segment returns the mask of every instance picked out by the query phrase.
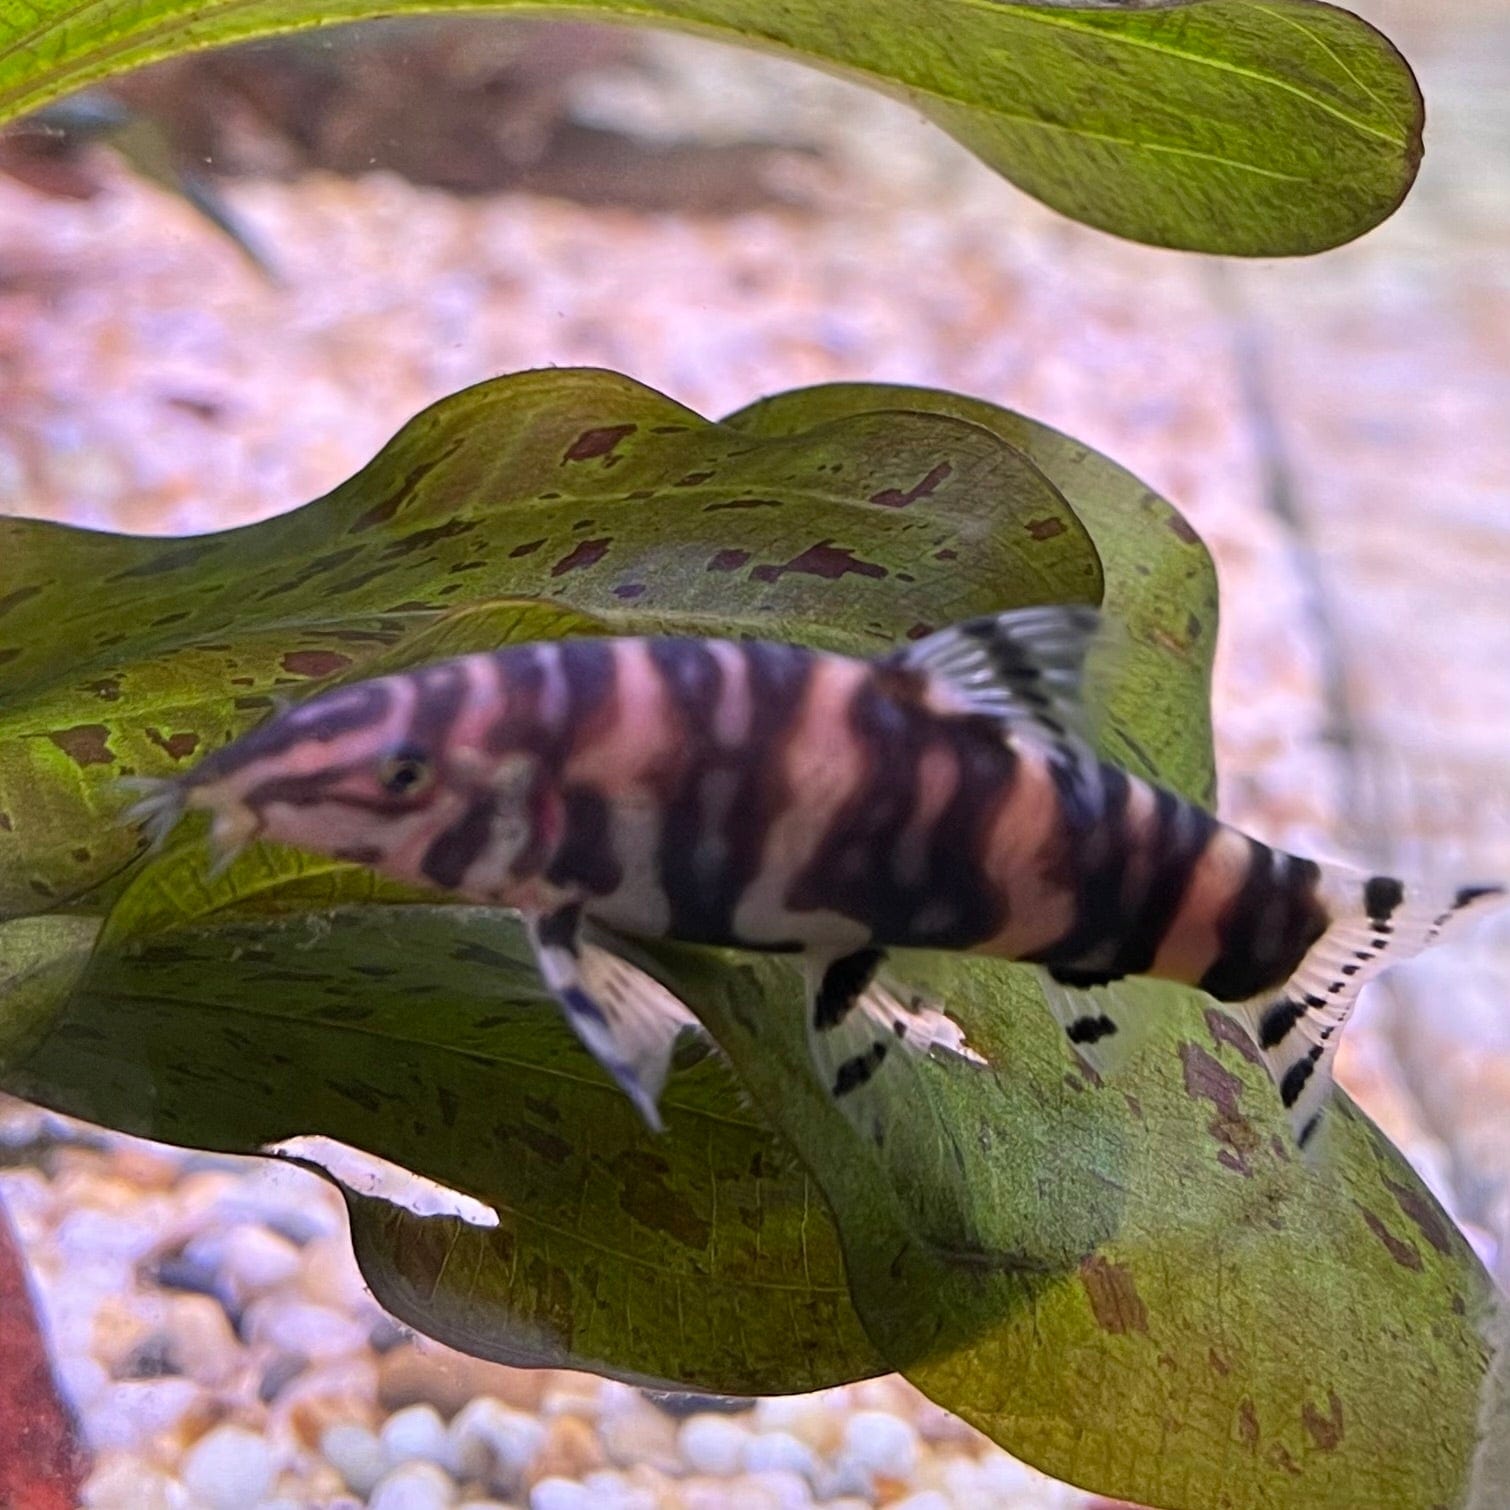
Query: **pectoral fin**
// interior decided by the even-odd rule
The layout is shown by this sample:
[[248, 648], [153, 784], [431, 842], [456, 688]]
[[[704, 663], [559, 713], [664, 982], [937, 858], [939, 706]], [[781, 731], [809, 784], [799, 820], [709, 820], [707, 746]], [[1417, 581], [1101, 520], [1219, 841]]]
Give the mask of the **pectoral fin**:
[[583, 1044], [624, 1091], [653, 1130], [662, 1130], [657, 1101], [666, 1079], [675, 1042], [683, 1028], [697, 1024], [695, 1016], [671, 991], [615, 952], [606, 936], [585, 934], [580, 907], [573, 905], [525, 922], [543, 979]]

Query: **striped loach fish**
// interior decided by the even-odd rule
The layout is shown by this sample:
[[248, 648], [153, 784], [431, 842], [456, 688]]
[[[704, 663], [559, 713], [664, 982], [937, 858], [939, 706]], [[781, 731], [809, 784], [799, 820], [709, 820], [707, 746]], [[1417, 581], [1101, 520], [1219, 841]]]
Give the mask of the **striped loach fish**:
[[653, 1126], [674, 1040], [693, 1014], [630, 957], [635, 936], [794, 954], [807, 980], [807, 1036], [819, 1076], [858, 1127], [875, 1127], [870, 1091], [888, 1055], [968, 1048], [943, 1011], [883, 982], [889, 949], [968, 951], [1037, 967], [1048, 1003], [1075, 1049], [1097, 1068], [1136, 1035], [1138, 1013], [1116, 984], [1139, 975], [1198, 986], [1252, 1035], [1303, 1145], [1319, 1126], [1339, 1036], [1362, 985], [1472, 913], [1507, 899], [1500, 885], [1430, 895], [1399, 880], [1285, 854], [1224, 825], [1204, 810], [1095, 756], [1083, 732], [1082, 672], [1100, 617], [1090, 608], [1050, 606], [973, 619], [870, 661], [771, 642], [681, 638], [581, 639], [516, 645], [337, 688], [281, 712], [174, 780], [145, 780], [131, 817], [161, 839], [186, 809], [208, 809], [222, 862], [257, 837], [283, 842], [521, 913], [544, 980], [579, 1036]]

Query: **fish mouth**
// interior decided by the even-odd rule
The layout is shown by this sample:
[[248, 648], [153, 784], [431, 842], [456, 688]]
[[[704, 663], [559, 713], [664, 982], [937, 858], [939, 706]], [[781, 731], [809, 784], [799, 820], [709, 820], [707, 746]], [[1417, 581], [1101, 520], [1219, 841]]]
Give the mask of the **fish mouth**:
[[141, 827], [149, 839], [149, 852], [159, 851], [187, 808], [188, 792], [177, 778], [140, 777], [121, 777], [116, 784], [121, 791], [136, 795], [136, 801], [121, 815], [124, 823]]
[[[149, 839], [148, 853], [159, 852], [189, 806], [213, 806], [209, 803], [194, 800], [189, 786], [179, 778], [127, 777], [117, 783], [120, 788], [135, 794], [137, 799], [124, 813], [122, 821], [140, 826]], [[206, 878], [212, 880], [220, 876], [261, 833], [263, 825], [258, 816], [247, 807], [236, 805], [215, 809], [209, 837], [212, 859]]]

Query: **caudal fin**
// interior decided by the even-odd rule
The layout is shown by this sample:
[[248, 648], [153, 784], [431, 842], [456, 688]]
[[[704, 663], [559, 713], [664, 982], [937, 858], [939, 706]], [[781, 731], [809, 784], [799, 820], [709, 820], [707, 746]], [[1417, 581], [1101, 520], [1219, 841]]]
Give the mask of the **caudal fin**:
[[1332, 1084], [1332, 1067], [1340, 1036], [1363, 986], [1383, 971], [1430, 946], [1463, 921], [1510, 902], [1505, 885], [1466, 886], [1445, 894], [1385, 876], [1371, 876], [1336, 865], [1323, 867], [1321, 890], [1334, 920], [1281, 988], [1233, 1009], [1243, 1016], [1277, 1087], [1301, 1147], [1308, 1145], [1319, 1127]]

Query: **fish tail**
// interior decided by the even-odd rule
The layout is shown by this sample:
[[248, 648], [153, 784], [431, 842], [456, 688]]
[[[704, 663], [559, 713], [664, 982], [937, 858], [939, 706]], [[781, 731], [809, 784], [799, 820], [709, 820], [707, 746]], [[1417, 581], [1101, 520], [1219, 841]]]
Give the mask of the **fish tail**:
[[1331, 919], [1284, 985], [1231, 1008], [1243, 1018], [1274, 1081], [1302, 1149], [1310, 1145], [1322, 1121], [1332, 1082], [1332, 1067], [1340, 1038], [1363, 986], [1380, 973], [1430, 947], [1467, 920], [1510, 902], [1510, 892], [1504, 884], [1468, 885], [1438, 890], [1337, 865], [1322, 865], [1318, 891]]

